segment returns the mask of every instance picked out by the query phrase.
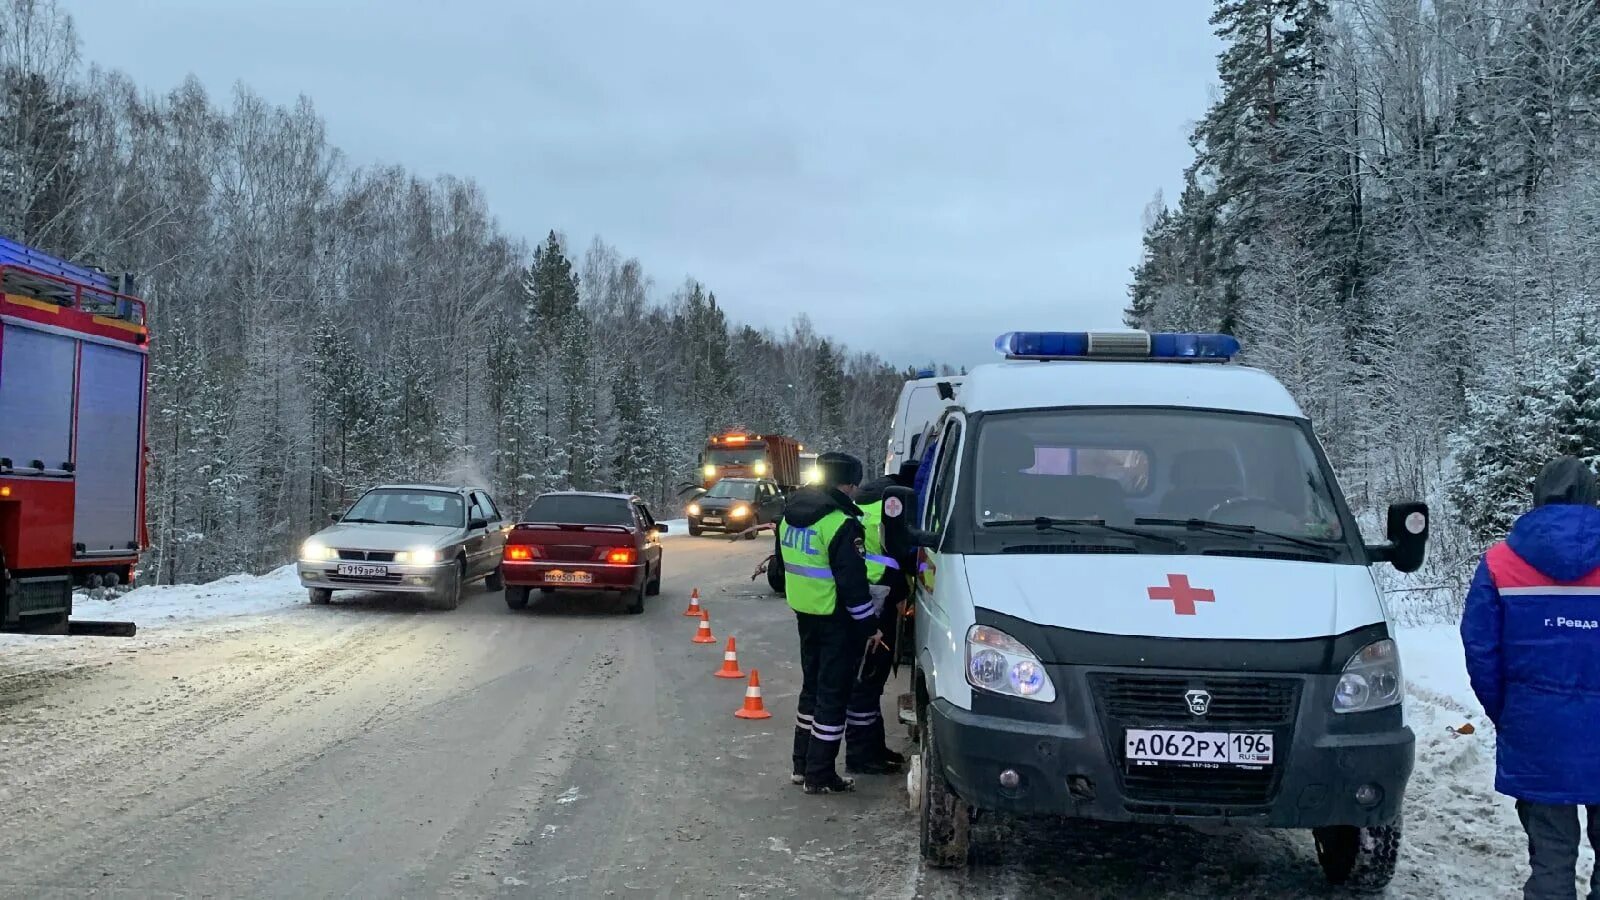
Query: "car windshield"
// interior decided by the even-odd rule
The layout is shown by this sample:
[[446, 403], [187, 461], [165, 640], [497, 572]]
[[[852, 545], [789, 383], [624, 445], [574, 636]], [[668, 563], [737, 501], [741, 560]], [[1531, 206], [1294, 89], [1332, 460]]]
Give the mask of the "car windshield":
[[722, 498], [742, 500], [754, 500], [757, 492], [757, 482], [722, 480], [713, 485], [704, 495], [709, 498]]
[[380, 489], [367, 492], [346, 514], [343, 521], [355, 523], [423, 525], [461, 528], [465, 523], [465, 511], [463, 499], [460, 495], [436, 491], [393, 489]]
[[541, 496], [534, 500], [523, 518], [523, 522], [538, 523], [587, 525], [617, 525], [632, 526], [634, 522], [629, 503], [622, 498], [581, 495], [566, 495], [554, 494]]
[[708, 449], [703, 452], [703, 464], [719, 466], [743, 466], [767, 459], [765, 447], [756, 446], [752, 447]]
[[1203, 410], [1099, 410], [1034, 411], [991, 415], [983, 420], [979, 442], [975, 496], [980, 527], [1037, 519], [1092, 520], [1150, 528], [1153, 520], [1170, 520], [1168, 528], [1196, 520], [1323, 541], [1340, 540], [1343, 530], [1328, 478], [1302, 424], [1289, 419]]

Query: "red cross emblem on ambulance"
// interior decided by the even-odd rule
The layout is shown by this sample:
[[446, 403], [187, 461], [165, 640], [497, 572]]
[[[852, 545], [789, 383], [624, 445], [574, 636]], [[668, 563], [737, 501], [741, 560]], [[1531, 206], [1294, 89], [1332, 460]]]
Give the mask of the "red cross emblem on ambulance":
[[1197, 611], [1196, 602], [1215, 602], [1214, 591], [1210, 589], [1194, 588], [1190, 586], [1188, 576], [1177, 574], [1167, 574], [1167, 586], [1154, 586], [1147, 588], [1149, 599], [1157, 601], [1171, 601], [1175, 615], [1195, 615]]

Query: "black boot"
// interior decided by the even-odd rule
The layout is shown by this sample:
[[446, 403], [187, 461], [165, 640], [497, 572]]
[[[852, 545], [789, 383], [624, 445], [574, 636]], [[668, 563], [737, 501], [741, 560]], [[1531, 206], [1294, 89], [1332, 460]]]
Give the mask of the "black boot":
[[804, 783], [803, 791], [807, 794], [829, 794], [853, 792], [855, 788], [855, 783], [853, 779], [841, 777], [834, 773], [829, 773], [828, 777], [814, 782], [809, 780]]
[[795, 731], [793, 745], [791, 783], [798, 785], [803, 784], [805, 780], [804, 776], [807, 754], [811, 737], [809, 727], [802, 728], [797, 724]]

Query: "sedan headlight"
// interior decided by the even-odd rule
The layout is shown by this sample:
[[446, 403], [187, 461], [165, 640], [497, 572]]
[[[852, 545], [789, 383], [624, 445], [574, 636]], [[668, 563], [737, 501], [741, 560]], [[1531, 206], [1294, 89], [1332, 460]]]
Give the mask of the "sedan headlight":
[[700, 504], [692, 503], [688, 505], [686, 511], [687, 515], [694, 516], [700, 515], [701, 511]]
[[1400, 703], [1403, 697], [1403, 681], [1398, 650], [1393, 640], [1385, 639], [1371, 643], [1354, 654], [1345, 666], [1334, 692], [1333, 709], [1337, 714], [1383, 709]]
[[437, 549], [426, 547], [421, 547], [405, 551], [396, 552], [395, 559], [397, 563], [417, 565], [429, 565], [436, 564], [440, 559], [440, 553]]
[[999, 630], [985, 625], [973, 625], [966, 635], [966, 679], [972, 687], [993, 693], [1044, 702], [1053, 702], [1057, 693], [1040, 659], [1021, 642]]
[[324, 561], [337, 559], [337, 552], [320, 541], [313, 539], [308, 539], [302, 546], [300, 555], [302, 560], [313, 561]]
[[750, 508], [748, 506], [740, 505], [732, 508], [729, 515], [734, 518], [741, 518], [749, 516], [751, 512]]

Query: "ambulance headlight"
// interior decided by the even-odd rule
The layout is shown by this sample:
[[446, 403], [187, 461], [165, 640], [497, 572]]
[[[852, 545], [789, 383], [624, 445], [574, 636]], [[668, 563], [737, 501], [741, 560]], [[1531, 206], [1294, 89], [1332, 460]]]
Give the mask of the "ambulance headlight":
[[1018, 640], [997, 629], [982, 625], [973, 625], [966, 636], [967, 655], [966, 678], [972, 687], [993, 693], [1046, 702], [1055, 701], [1055, 690], [1043, 664], [1034, 653]]
[[1335, 713], [1349, 713], [1382, 709], [1402, 703], [1404, 687], [1398, 650], [1393, 640], [1385, 639], [1371, 643], [1354, 654], [1345, 666], [1334, 692], [1333, 709]]

